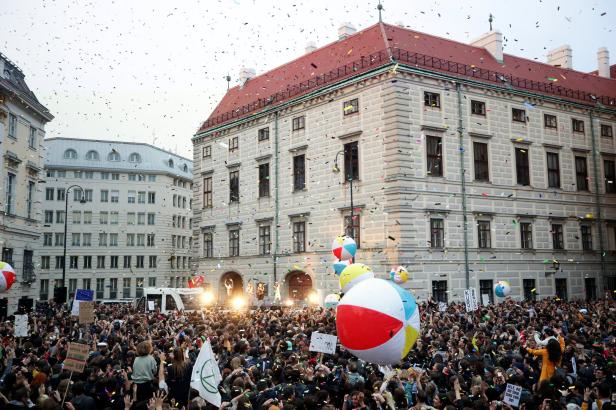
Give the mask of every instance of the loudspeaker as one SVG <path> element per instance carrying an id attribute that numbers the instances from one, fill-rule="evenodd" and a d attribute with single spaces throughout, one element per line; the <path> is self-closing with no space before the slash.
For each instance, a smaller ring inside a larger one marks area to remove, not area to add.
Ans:
<path id="1" fill-rule="evenodd" d="M 34 299 L 23 296 L 18 301 L 18 311 L 25 313 L 29 313 L 32 312 L 33 304 L 33 300 Z"/>
<path id="2" fill-rule="evenodd" d="M 54 302 L 57 304 L 61 304 L 66 303 L 67 297 L 67 287 L 58 287 L 54 288 Z"/>

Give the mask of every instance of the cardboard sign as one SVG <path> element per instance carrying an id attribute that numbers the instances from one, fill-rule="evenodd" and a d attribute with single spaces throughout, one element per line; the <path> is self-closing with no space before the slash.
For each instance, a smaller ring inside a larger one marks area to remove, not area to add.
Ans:
<path id="1" fill-rule="evenodd" d="M 153 311 L 155 310 L 155 302 L 153 301 L 148 301 L 148 310 Z"/>
<path id="2" fill-rule="evenodd" d="M 14 315 L 15 319 L 14 324 L 15 329 L 14 330 L 14 336 L 17 337 L 26 337 L 29 335 L 28 332 L 28 316 L 26 315 Z"/>
<path id="3" fill-rule="evenodd" d="M 94 302 L 90 301 L 80 301 L 79 305 L 79 323 L 86 324 L 90 323 L 94 323 L 95 319 L 94 306 Z"/>
<path id="4" fill-rule="evenodd" d="M 464 296 L 465 300 L 466 312 L 470 312 L 475 311 L 478 309 L 478 302 L 475 290 L 474 288 L 472 288 L 464 290 Z"/>
<path id="5" fill-rule="evenodd" d="M 489 306 L 490 302 L 490 295 L 488 294 L 482 294 L 482 304 L 485 306 Z"/>
<path id="6" fill-rule="evenodd" d="M 311 339 L 309 349 L 311 351 L 320 352 L 330 354 L 334 354 L 336 350 L 337 340 L 337 336 L 316 332 L 311 333 Z"/>
<path id="7" fill-rule="evenodd" d="M 522 390 L 522 386 L 513 385 L 508 383 L 506 389 L 503 401 L 507 404 L 513 407 L 518 407 L 521 396 Z"/>
<path id="8" fill-rule="evenodd" d="M 69 343 L 69 346 L 66 359 L 64 361 L 64 369 L 74 372 L 80 373 L 84 370 L 89 353 L 89 349 L 88 345 L 84 344 L 76 343 Z"/>
<path id="9" fill-rule="evenodd" d="M 75 316 L 79 316 L 80 306 L 81 301 L 94 301 L 94 291 L 87 289 L 77 289 L 75 293 L 74 299 L 71 311 L 71 315 Z"/>

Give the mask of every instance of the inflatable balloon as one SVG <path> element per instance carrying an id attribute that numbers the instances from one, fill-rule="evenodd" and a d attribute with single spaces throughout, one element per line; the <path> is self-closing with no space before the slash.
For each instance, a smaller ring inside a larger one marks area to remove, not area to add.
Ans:
<path id="1" fill-rule="evenodd" d="M 325 297 L 324 302 L 324 307 L 327 308 L 335 308 L 338 304 L 340 299 L 340 295 L 338 294 L 329 294 Z"/>
<path id="2" fill-rule="evenodd" d="M 359 263 L 354 263 L 356 264 L 351 264 L 344 269 L 340 275 L 339 280 L 340 286 L 343 293 L 347 292 L 354 286 L 358 283 L 367 279 L 374 278 L 374 274 L 371 269 L 367 266 L 363 264 Z"/>
<path id="3" fill-rule="evenodd" d="M 334 262 L 333 267 L 336 275 L 340 276 L 340 275 L 345 268 L 351 263 L 349 260 L 336 260 L 336 262 Z"/>
<path id="4" fill-rule="evenodd" d="M 511 292 L 511 287 L 508 281 L 499 281 L 495 284 L 494 289 L 495 295 L 501 298 L 507 297 Z"/>
<path id="5" fill-rule="evenodd" d="M 201 287 L 203 284 L 205 279 L 204 276 L 200 275 L 199 275 L 188 280 L 188 287 L 190 288 L 194 288 Z"/>
<path id="6" fill-rule="evenodd" d="M 8 263 L 0 261 L 0 293 L 8 291 L 11 287 L 15 281 L 16 277 L 14 269 Z"/>
<path id="7" fill-rule="evenodd" d="M 408 279 L 409 274 L 407 270 L 402 266 L 398 266 L 396 269 L 391 271 L 390 274 L 390 279 L 396 283 L 401 284 L 407 281 Z"/>
<path id="8" fill-rule="evenodd" d="M 413 296 L 410 292 L 387 280 L 372 278 L 363 281 L 354 286 L 341 300 L 338 305 L 336 322 L 337 332 L 340 342 L 344 346 L 353 354 L 364 361 L 381 365 L 389 365 L 397 363 L 405 357 L 415 343 L 420 333 L 420 318 L 419 309 Z"/>
<path id="9" fill-rule="evenodd" d="M 332 244 L 332 251 L 335 257 L 339 260 L 350 260 L 355 256 L 357 248 L 356 242 L 352 238 L 345 235 L 340 236 L 336 237 Z"/>

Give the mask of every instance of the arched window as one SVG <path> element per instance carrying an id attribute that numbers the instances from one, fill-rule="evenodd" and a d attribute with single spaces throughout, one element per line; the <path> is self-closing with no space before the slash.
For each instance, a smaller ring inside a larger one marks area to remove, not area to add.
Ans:
<path id="1" fill-rule="evenodd" d="M 108 154 L 108 160 L 111 161 L 120 161 L 120 155 L 117 151 L 113 150 Z"/>
<path id="2" fill-rule="evenodd" d="M 64 158 L 67 159 L 77 159 L 77 152 L 73 149 L 67 149 L 64 153 Z"/>
<path id="3" fill-rule="evenodd" d="M 183 166 L 183 172 L 188 172 L 188 167 L 185 163 Z"/>
<path id="4" fill-rule="evenodd" d="M 174 163 L 172 159 L 169 159 L 168 161 L 168 165 L 171 169 L 172 168 L 174 167 Z"/>
<path id="5" fill-rule="evenodd" d="M 129 162 L 134 163 L 140 163 L 141 161 L 141 156 L 137 153 L 131 153 L 129 157 Z"/>
<path id="6" fill-rule="evenodd" d="M 91 150 L 87 152 L 86 157 L 87 160 L 99 160 L 99 154 L 97 151 Z"/>

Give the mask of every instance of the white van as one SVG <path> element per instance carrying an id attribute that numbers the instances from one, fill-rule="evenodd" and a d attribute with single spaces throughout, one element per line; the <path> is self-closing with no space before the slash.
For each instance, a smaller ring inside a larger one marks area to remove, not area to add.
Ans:
<path id="1" fill-rule="evenodd" d="M 154 311 L 159 309 L 161 313 L 166 314 L 178 310 L 189 312 L 201 309 L 203 304 L 202 299 L 202 295 L 204 291 L 202 288 L 150 288 L 146 287 L 144 290 L 144 296 L 138 301 L 138 309 L 145 311 Z"/>

